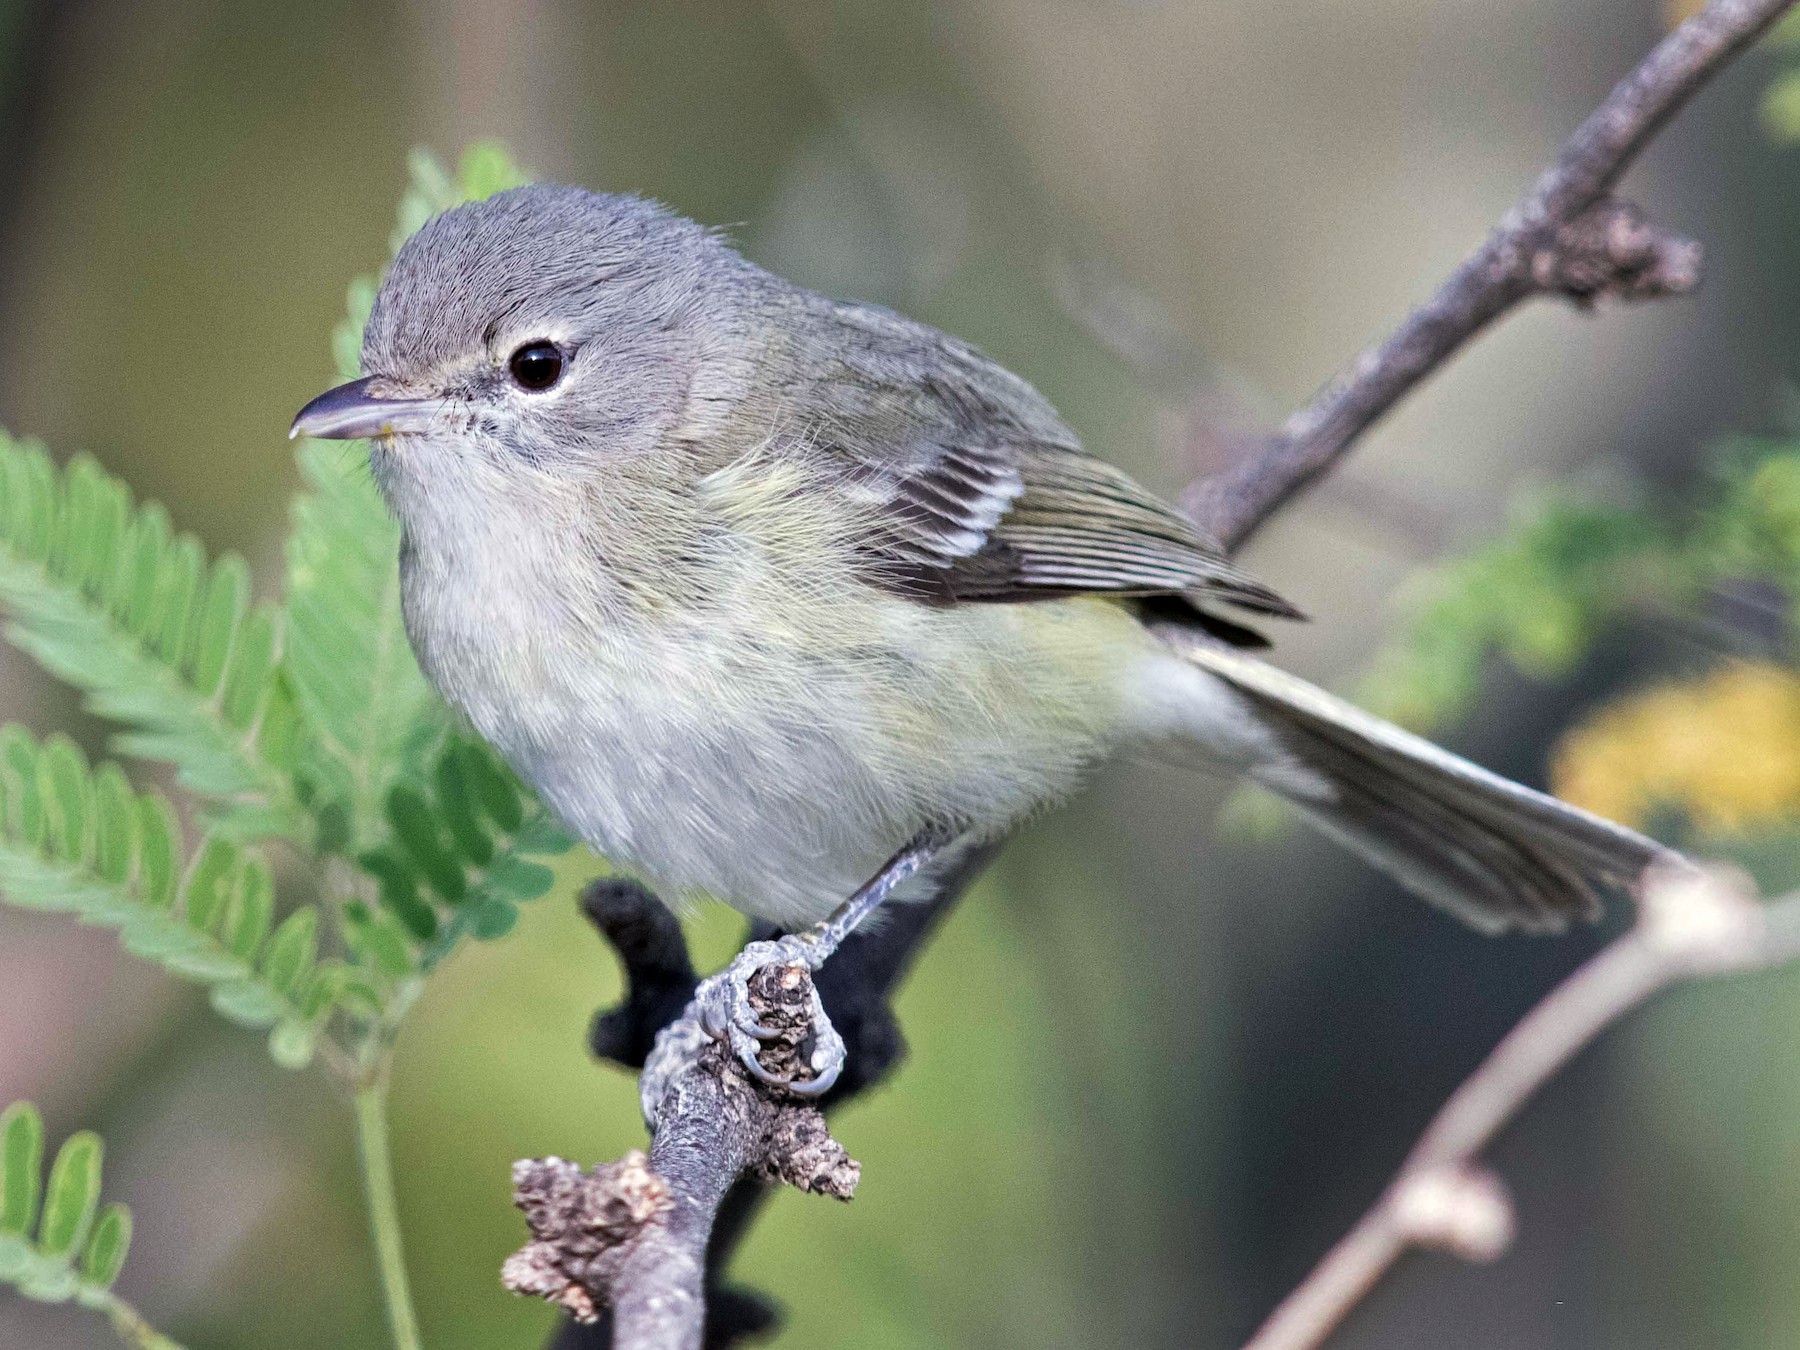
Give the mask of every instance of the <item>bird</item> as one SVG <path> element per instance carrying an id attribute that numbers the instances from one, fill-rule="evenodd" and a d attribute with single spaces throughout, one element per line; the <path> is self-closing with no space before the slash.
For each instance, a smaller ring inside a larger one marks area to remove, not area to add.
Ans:
<path id="1" fill-rule="evenodd" d="M 399 524 L 403 624 L 425 676 L 572 830 L 603 856 L 679 902 L 710 897 L 788 931 L 745 949 L 696 993 L 695 1018 L 758 1078 L 807 1097 L 830 1090 L 844 1050 L 815 996 L 816 1047 L 803 1072 L 779 1077 L 763 1067 L 748 978 L 772 961 L 816 968 L 883 902 L 921 892 L 966 849 L 991 842 L 1077 791 L 1096 765 L 1118 756 L 1154 757 L 1250 779 L 1409 889 L 1485 931 L 1557 931 L 1677 854 L 1648 837 L 1486 771 L 1263 660 L 1261 625 L 1302 616 L 1179 511 L 1085 448 L 1042 394 L 969 343 L 875 304 L 828 298 L 749 262 L 727 237 L 646 198 L 535 184 L 443 211 L 403 243 L 379 288 L 363 334 L 360 377 L 307 403 L 290 434 L 369 441 L 372 475 Z"/>

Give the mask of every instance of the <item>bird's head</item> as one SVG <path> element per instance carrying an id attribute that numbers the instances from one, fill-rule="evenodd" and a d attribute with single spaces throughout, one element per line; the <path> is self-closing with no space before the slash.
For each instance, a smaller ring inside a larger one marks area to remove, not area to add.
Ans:
<path id="1" fill-rule="evenodd" d="M 597 465 L 649 460 L 710 404 L 731 401 L 736 296 L 750 271 L 719 236 L 649 201 L 564 187 L 530 186 L 450 210 L 431 220 L 402 246 L 376 297 L 362 342 L 362 377 L 313 399 L 294 419 L 291 435 L 372 440 L 375 474 L 404 521 L 411 504 L 463 487 L 524 497 L 591 478 Z"/>

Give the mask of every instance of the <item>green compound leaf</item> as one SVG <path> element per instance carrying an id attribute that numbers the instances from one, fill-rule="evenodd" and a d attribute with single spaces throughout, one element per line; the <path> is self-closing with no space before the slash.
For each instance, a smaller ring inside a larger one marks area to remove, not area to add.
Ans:
<path id="1" fill-rule="evenodd" d="M 371 911 L 358 901 L 345 906 L 346 940 L 356 958 L 383 976 L 398 979 L 415 973 L 415 959 L 409 935 L 388 915 Z"/>
<path id="2" fill-rule="evenodd" d="M 1411 628 L 1379 658 L 1364 697 L 1373 708 L 1418 728 L 1461 714 L 1476 698 L 1485 661 L 1497 655 L 1534 679 L 1560 678 L 1590 651 L 1597 636 L 1622 619 L 1675 620 L 1730 639 L 1731 626 L 1720 628 L 1714 599 L 1750 582 L 1779 591 L 1790 633 L 1777 639 L 1791 662 L 1793 621 L 1800 618 L 1800 443 L 1790 439 L 1737 437 L 1716 446 L 1707 467 L 1710 481 L 1667 502 L 1613 504 L 1558 498 L 1532 505 L 1505 535 L 1433 570 L 1416 585 Z"/>
<path id="3" fill-rule="evenodd" d="M 437 931 L 437 913 L 420 893 L 417 879 L 408 861 L 390 847 L 367 851 L 358 860 L 363 870 L 376 879 L 381 903 L 418 941 L 429 941 Z"/>
<path id="4" fill-rule="evenodd" d="M 205 841 L 194 859 L 182 888 L 182 902 L 189 925 L 199 932 L 216 934 L 217 921 L 223 914 L 241 862 L 240 851 L 229 841 L 218 836 Z"/>
<path id="5" fill-rule="evenodd" d="M 133 1227 L 130 1209 L 116 1202 L 100 1207 L 103 1147 L 98 1135 L 85 1131 L 72 1135 L 59 1149 L 44 1190 L 43 1212 L 34 1236 L 29 1210 L 36 1208 L 42 1159 L 43 1127 L 34 1107 L 20 1101 L 0 1112 L 0 1249 L 0 1283 L 9 1284 L 23 1296 L 43 1302 L 73 1301 L 106 1314 L 123 1337 L 147 1350 L 181 1350 L 178 1346 L 149 1327 L 137 1312 L 111 1292 L 129 1252 Z"/>
<path id="6" fill-rule="evenodd" d="M 454 751 L 457 773 L 466 782 L 469 795 L 480 804 L 482 810 L 502 832 L 510 833 L 520 829 L 526 816 L 521 791 L 512 775 L 484 748 L 465 743 Z"/>
<path id="7" fill-rule="evenodd" d="M 387 815 L 396 841 L 412 863 L 442 899 L 452 905 L 460 903 L 466 898 L 467 880 L 463 868 L 463 861 L 454 850 L 457 841 L 445 838 L 439 828 L 437 814 L 421 792 L 401 784 L 389 794 Z"/>
<path id="8" fill-rule="evenodd" d="M 452 837 L 454 850 L 476 867 L 485 867 L 493 860 L 494 844 L 479 818 L 478 790 L 471 780 L 467 759 L 480 753 L 460 743 L 440 758 L 435 775 L 436 803 L 439 819 Z"/>
<path id="9" fill-rule="evenodd" d="M 516 903 L 544 895 L 554 884 L 554 873 L 531 858 L 561 855 L 575 843 L 534 800 L 529 805 L 509 771 L 483 745 L 454 736 L 442 748 L 428 776 L 430 787 L 404 783 L 393 788 L 387 804 L 388 839 L 357 858 L 362 870 L 375 881 L 383 913 L 369 918 L 387 918 L 385 929 L 352 940 L 362 958 L 389 976 L 399 973 L 396 938 L 408 954 L 407 971 L 427 971 L 451 951 L 462 934 L 491 939 L 508 933 L 517 921 Z"/>
<path id="10" fill-rule="evenodd" d="M 226 946 L 236 956 L 252 966 L 269 936 L 273 922 L 274 906 L 273 879 L 266 861 L 257 856 L 248 854 L 241 862 L 229 894 L 225 916 L 220 935 Z"/>
<path id="11" fill-rule="evenodd" d="M 296 995 L 311 971 L 318 919 L 310 908 L 295 912 L 271 938 L 274 904 L 272 877 L 266 859 L 225 835 L 211 834 L 189 855 L 177 817 L 168 802 L 155 793 L 133 793 L 116 765 L 90 771 L 76 746 L 58 737 L 39 747 L 21 727 L 0 727 L 0 899 L 19 907 L 72 912 L 87 922 L 116 926 L 126 949 L 181 976 L 210 986 L 213 1007 L 233 1021 L 260 1028 L 286 1018 L 309 1022 L 323 1020 L 331 1006 L 303 1014 Z"/>
<path id="12" fill-rule="evenodd" d="M 547 893 L 554 884 L 554 873 L 547 867 L 514 855 L 497 862 L 484 876 L 485 889 L 489 894 L 519 901 L 536 899 Z"/>
<path id="13" fill-rule="evenodd" d="M 126 486 L 83 455 L 58 471 L 40 446 L 0 434 L 0 605 L 9 619 L 5 635 L 53 673 L 83 691 L 89 709 L 122 725 L 113 747 L 127 755 L 171 763 L 183 785 L 196 793 L 216 827 L 247 837 L 304 833 L 284 760 L 293 757 L 294 719 L 280 708 L 273 659 L 279 640 L 272 613 L 248 610 L 248 572 L 241 559 L 229 555 L 210 565 L 192 536 L 172 536 L 165 510 L 153 503 L 135 507 Z"/>
<path id="14" fill-rule="evenodd" d="M 1435 571 L 1414 586 L 1414 617 L 1408 637 L 1381 655 L 1363 693 L 1374 710 L 1421 730 L 1461 714 L 1475 699 L 1485 658 L 1498 653 L 1534 679 L 1564 675 L 1585 653 L 1604 626 L 1622 610 L 1666 598 L 1684 588 L 1682 570 L 1672 558 L 1665 528 L 1642 509 L 1576 501 L 1554 501 L 1537 505 L 1511 533 Z"/>
<path id="15" fill-rule="evenodd" d="M 309 489 L 296 500 L 288 549 L 286 620 L 289 639 L 283 665 L 313 739 L 307 769 L 318 781 L 322 797 L 344 812 L 349 846 L 358 852 L 375 840 L 388 791 L 418 757 L 415 746 L 441 735 L 449 716 L 421 675 L 401 625 L 397 558 L 398 531 L 369 477 L 365 446 L 307 441 L 300 451 L 301 470 Z"/>
<path id="16" fill-rule="evenodd" d="M 458 196 L 467 201 L 484 199 L 504 190 L 523 185 L 530 180 L 503 142 L 495 140 L 480 140 L 471 143 L 465 149 L 458 165 Z"/>

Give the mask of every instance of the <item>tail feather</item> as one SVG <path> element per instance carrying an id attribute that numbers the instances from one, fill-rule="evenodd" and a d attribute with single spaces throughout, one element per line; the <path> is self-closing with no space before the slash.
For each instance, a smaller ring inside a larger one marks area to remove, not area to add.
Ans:
<path id="1" fill-rule="evenodd" d="M 1250 773 L 1289 800 L 1311 821 L 1413 890 L 1484 930 L 1560 931 L 1571 918 L 1596 918 L 1603 894 L 1630 889 L 1651 864 L 1680 856 L 1646 836 L 1498 776 L 1257 659 L 1186 632 L 1162 630 L 1186 657 L 1232 687 L 1258 711 L 1291 761 Z M 1310 771 L 1314 791 L 1295 766 Z"/>

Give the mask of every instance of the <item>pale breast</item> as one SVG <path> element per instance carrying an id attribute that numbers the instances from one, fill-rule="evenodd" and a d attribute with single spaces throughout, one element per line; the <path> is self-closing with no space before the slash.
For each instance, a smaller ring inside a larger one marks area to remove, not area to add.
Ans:
<path id="1" fill-rule="evenodd" d="M 1098 654 L 1123 616 L 1097 602 L 931 609 L 856 585 L 800 606 L 719 606 L 707 612 L 611 612 L 603 622 L 520 580 L 510 596 L 491 568 L 476 576 L 453 562 L 412 557 L 405 570 L 406 619 L 423 667 L 443 693 L 586 842 L 611 860 L 643 875 L 672 899 L 709 894 L 749 913 L 790 925 L 820 918 L 926 824 L 948 821 L 978 833 L 995 833 L 1044 802 L 1065 794 L 1113 740 L 1117 703 Z"/>
<path id="2" fill-rule="evenodd" d="M 1081 598 L 1030 605 L 926 606 L 865 584 L 838 519 L 772 469 L 714 477 L 693 491 L 620 470 L 587 483 L 522 494 L 513 474 L 424 449 L 383 469 L 382 482 L 406 527 L 401 586 L 407 628 L 427 676 L 576 832 L 610 860 L 645 875 L 670 899 L 705 894 L 788 925 L 822 917 L 928 823 L 991 835 L 1072 789 L 1091 763 L 1114 748 L 1129 717 L 1120 690 L 1126 667 L 1147 639 L 1133 618 L 1109 602 Z"/>

